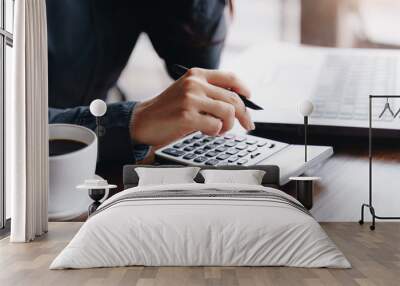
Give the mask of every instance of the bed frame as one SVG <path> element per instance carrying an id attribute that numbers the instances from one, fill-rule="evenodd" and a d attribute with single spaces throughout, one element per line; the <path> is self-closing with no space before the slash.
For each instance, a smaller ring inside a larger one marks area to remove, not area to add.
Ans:
<path id="1" fill-rule="evenodd" d="M 208 169 L 231 170 L 242 170 L 251 169 L 262 170 L 266 172 L 264 176 L 262 181 L 262 185 L 268 187 L 279 188 L 279 167 L 272 165 L 257 165 L 255 166 L 205 166 L 199 167 L 203 170 Z M 123 169 L 123 179 L 124 189 L 135 187 L 138 185 L 139 178 L 134 168 L 140 167 L 157 168 L 168 168 L 174 167 L 178 168 L 183 167 L 188 167 L 181 165 L 160 165 L 156 166 L 152 165 L 125 165 Z M 195 177 L 195 181 L 199 183 L 203 183 L 204 179 L 200 173 Z"/>

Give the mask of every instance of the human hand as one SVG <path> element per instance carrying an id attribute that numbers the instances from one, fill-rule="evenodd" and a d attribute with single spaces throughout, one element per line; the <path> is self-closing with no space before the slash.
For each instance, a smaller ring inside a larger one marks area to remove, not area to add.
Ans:
<path id="1" fill-rule="evenodd" d="M 208 135 L 213 136 L 224 133 L 233 127 L 235 118 L 239 120 L 240 124 L 247 130 L 253 130 L 255 127 L 242 101 L 237 94 L 238 93 L 249 98 L 250 92 L 234 74 L 222 71 L 193 68 L 188 70 L 185 74 L 158 96 L 152 99 L 138 104 L 135 108 L 132 116 L 131 137 L 137 142 L 155 146 L 160 146 L 168 144 L 195 131 L 200 131 Z"/>

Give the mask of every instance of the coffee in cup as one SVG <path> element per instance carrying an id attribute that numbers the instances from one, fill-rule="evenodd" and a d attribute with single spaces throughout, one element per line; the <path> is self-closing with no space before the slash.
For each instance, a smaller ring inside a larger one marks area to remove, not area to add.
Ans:
<path id="1" fill-rule="evenodd" d="M 68 124 L 49 124 L 49 220 L 70 220 L 77 217 L 86 212 L 88 207 L 92 202 L 86 192 L 76 190 L 76 186 L 80 184 L 87 179 L 91 179 L 95 177 L 95 172 L 97 157 L 97 136 L 93 131 L 83 126 Z"/>

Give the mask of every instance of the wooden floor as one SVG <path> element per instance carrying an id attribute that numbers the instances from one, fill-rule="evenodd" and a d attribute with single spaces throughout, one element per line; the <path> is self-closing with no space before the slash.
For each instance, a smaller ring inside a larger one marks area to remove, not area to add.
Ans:
<path id="1" fill-rule="evenodd" d="M 82 223 L 50 223 L 50 231 L 46 236 L 28 244 L 10 244 L 7 238 L 0 241 L 0 285 L 4 286 L 31 285 L 66 285 L 70 286 L 79 285 L 166 285 L 170 286 L 187 285 L 254 285 L 258 286 L 265 285 L 368 285 L 400 286 L 400 223 L 379 223 L 375 232 L 369 230 L 368 225 L 360 226 L 356 223 L 322 223 L 323 227 L 351 262 L 354 268 L 348 270 L 328 269 L 311 269 L 280 267 L 133 267 L 79 270 L 48 270 L 48 266 L 54 258 L 74 235 Z"/>

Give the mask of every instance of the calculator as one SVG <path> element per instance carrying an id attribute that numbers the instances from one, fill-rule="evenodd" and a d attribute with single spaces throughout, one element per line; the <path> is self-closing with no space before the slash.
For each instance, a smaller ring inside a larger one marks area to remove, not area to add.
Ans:
<path id="1" fill-rule="evenodd" d="M 230 133 L 219 136 L 209 136 L 199 132 L 195 132 L 156 151 L 156 156 L 163 160 L 170 161 L 186 165 L 199 166 L 208 165 L 212 166 L 221 165 L 237 165 L 248 166 L 255 165 L 260 162 L 287 147 L 290 144 L 263 138 L 250 135 L 237 135 Z"/>

